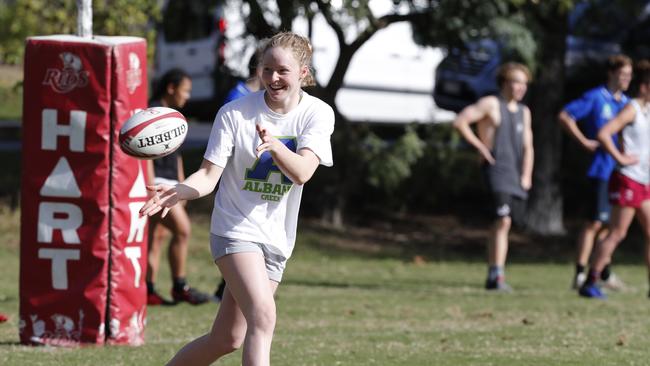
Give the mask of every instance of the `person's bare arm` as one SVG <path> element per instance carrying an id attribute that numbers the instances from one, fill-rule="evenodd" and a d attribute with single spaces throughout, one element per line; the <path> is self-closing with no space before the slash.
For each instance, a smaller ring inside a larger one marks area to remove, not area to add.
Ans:
<path id="1" fill-rule="evenodd" d="M 489 149 L 474 132 L 471 128 L 471 124 L 478 122 L 490 117 L 490 114 L 496 101 L 496 97 L 484 97 L 475 103 L 464 108 L 457 116 L 453 124 L 454 127 L 469 144 L 476 148 L 483 158 L 490 164 L 494 164 L 495 160 Z"/>
<path id="2" fill-rule="evenodd" d="M 204 159 L 199 169 L 182 182 L 174 186 L 165 185 L 163 184 L 159 185 L 147 186 L 148 190 L 154 192 L 154 196 L 147 201 L 140 211 L 140 215 L 145 215 L 152 216 L 162 210 L 162 217 L 166 215 L 170 208 L 181 200 L 190 200 L 202 197 L 212 192 L 215 188 L 223 172 L 223 168 L 214 164 L 209 161 Z"/>
<path id="3" fill-rule="evenodd" d="M 179 153 L 177 156 L 177 173 L 178 181 L 181 182 L 185 180 L 185 177 L 184 168 L 182 156 Z M 183 200 L 182 202 L 181 200 L 181 204 L 184 208 L 187 204 L 187 201 Z"/>
<path id="4" fill-rule="evenodd" d="M 184 167 L 183 162 L 182 156 L 180 155 L 181 154 L 177 155 L 177 172 L 178 180 L 180 181 L 184 181 L 185 179 Z"/>
<path id="5" fill-rule="evenodd" d="M 578 127 L 576 121 L 564 110 L 559 113 L 558 118 L 559 123 L 568 134 L 581 145 L 581 147 L 590 152 L 594 152 L 600 145 L 599 141 L 597 140 L 588 139 L 582 132 Z"/>
<path id="6" fill-rule="evenodd" d="M 523 155 L 521 183 L 523 190 L 529 190 L 532 185 L 532 179 L 534 160 L 533 135 L 532 132 L 532 120 L 530 110 L 525 106 L 524 113 L 523 150 Z"/>
<path id="7" fill-rule="evenodd" d="M 612 140 L 612 136 L 620 132 L 625 126 L 633 121 L 636 115 L 636 111 L 632 105 L 628 104 L 612 119 L 607 122 L 598 132 L 598 139 L 602 147 L 621 165 L 630 165 L 638 163 L 638 156 L 630 155 L 625 154 L 618 149 Z"/>
<path id="8" fill-rule="evenodd" d="M 300 185 L 305 184 L 312 176 L 319 164 L 319 158 L 314 152 L 307 148 L 300 149 L 296 154 L 280 141 L 276 138 L 270 135 L 261 125 L 257 125 L 257 131 L 262 141 L 257 149 L 257 153 L 261 154 L 266 151 L 270 152 L 275 163 L 283 174 L 287 176 L 293 183 Z"/>

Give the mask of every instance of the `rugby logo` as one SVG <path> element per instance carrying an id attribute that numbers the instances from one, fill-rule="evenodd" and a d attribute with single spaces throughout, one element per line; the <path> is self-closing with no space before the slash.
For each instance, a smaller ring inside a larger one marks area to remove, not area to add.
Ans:
<path id="1" fill-rule="evenodd" d="M 58 55 L 63 64 L 63 69 L 48 68 L 42 84 L 51 86 L 54 91 L 58 93 L 67 93 L 78 87 L 83 87 L 88 84 L 89 72 L 82 69 L 82 63 L 80 58 L 76 55 L 69 52 L 65 52 Z"/>
<path id="2" fill-rule="evenodd" d="M 126 84 L 129 94 L 133 94 L 136 88 L 142 84 L 142 71 L 140 67 L 140 60 L 136 53 L 131 52 L 129 55 L 129 68 L 126 73 Z"/>

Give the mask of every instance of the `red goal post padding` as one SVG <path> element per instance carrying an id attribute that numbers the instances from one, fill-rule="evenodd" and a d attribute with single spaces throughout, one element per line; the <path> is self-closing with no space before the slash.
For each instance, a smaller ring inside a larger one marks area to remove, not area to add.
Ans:
<path id="1" fill-rule="evenodd" d="M 146 218 L 140 218 L 137 212 L 146 199 L 145 182 L 145 163 L 125 155 L 119 148 L 118 130 L 128 117 L 147 105 L 146 41 L 133 37 L 96 37 L 92 39 L 69 36 L 44 36 L 28 38 L 25 52 L 21 205 L 20 302 L 20 341 L 27 344 L 37 343 L 67 345 L 82 343 L 112 343 L 137 345 L 143 343 L 146 308 L 146 287 L 144 282 L 147 248 Z"/>

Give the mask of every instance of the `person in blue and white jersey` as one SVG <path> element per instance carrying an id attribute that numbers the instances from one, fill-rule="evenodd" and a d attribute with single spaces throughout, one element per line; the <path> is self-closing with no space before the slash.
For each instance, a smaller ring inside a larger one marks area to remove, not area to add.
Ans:
<path id="1" fill-rule="evenodd" d="M 607 225 L 609 221 L 611 207 L 608 200 L 607 193 L 608 182 L 615 165 L 614 159 L 603 149 L 597 139 L 597 135 L 602 126 L 619 113 L 630 99 L 624 94 L 630 83 L 632 76 L 632 61 L 627 56 L 621 55 L 609 56 L 607 63 L 607 83 L 586 92 L 579 98 L 568 103 L 559 114 L 558 118 L 561 125 L 571 137 L 579 143 L 582 148 L 593 156 L 587 173 L 590 201 L 587 207 L 586 218 L 577 242 L 576 265 L 572 288 L 577 290 L 582 286 L 586 278 L 585 268 L 588 263 L 595 242 L 603 239 L 608 234 Z M 601 273 L 601 279 L 605 285 L 611 289 L 621 289 L 625 284 L 615 275 L 611 271 L 608 264 Z M 616 137 L 611 138 L 616 142 Z"/>

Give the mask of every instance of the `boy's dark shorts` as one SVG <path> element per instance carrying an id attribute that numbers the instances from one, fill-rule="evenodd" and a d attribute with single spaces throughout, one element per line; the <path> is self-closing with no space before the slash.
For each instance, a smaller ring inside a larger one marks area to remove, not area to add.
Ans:
<path id="1" fill-rule="evenodd" d="M 527 200 L 508 193 L 500 192 L 492 192 L 493 208 L 492 212 L 495 219 L 506 217 L 510 217 L 514 226 L 523 227 Z"/>
<path id="2" fill-rule="evenodd" d="M 589 178 L 588 190 L 588 202 L 586 206 L 585 218 L 590 221 L 598 221 L 602 223 L 608 223 L 610 215 L 611 209 L 608 192 L 608 181 L 595 178 Z"/>

